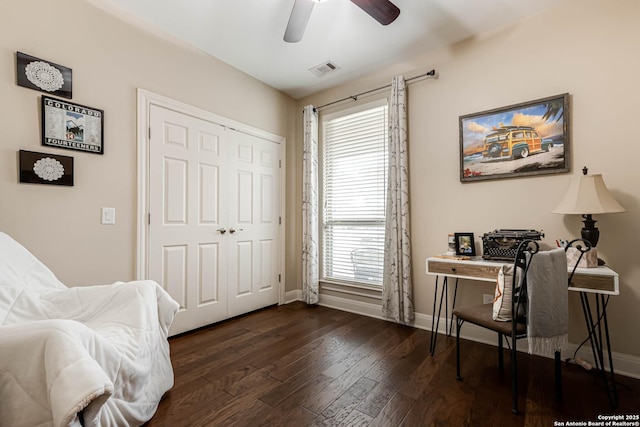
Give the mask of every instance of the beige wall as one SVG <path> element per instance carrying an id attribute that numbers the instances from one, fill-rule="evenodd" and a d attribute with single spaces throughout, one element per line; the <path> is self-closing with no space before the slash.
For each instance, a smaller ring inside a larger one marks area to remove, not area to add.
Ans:
<path id="1" fill-rule="evenodd" d="M 0 230 L 9 234 L 29 248 L 68 285 L 82 285 L 135 279 L 137 198 L 136 157 L 136 88 L 142 88 L 190 104 L 223 116 L 287 138 L 288 157 L 295 158 L 293 99 L 209 56 L 176 42 L 135 27 L 94 6 L 92 2 L 79 0 L 52 1 L 44 0 L 2 1 L 0 17 L 0 124 Z M 40 92 L 16 86 L 15 55 L 16 50 L 73 68 L 73 102 L 105 110 L 105 152 L 104 156 L 41 146 L 40 140 Z M 20 149 L 74 156 L 75 162 L 75 187 L 18 184 L 17 153 Z M 100 225 L 100 211 L 103 206 L 116 208 L 116 226 Z M 293 218 L 293 206 L 287 205 L 287 217 Z M 297 285 L 292 276 L 290 286 Z"/>
<path id="2" fill-rule="evenodd" d="M 311 96 L 298 102 L 298 109 L 309 103 L 319 105 L 388 83 L 395 73 L 411 77 L 435 68 L 441 76 L 436 80 L 423 80 L 410 84 L 408 91 L 413 269 L 416 309 L 418 313 L 431 314 L 434 279 L 424 274 L 425 257 L 445 252 L 448 232 L 471 231 L 477 236 L 497 228 L 534 228 L 545 232 L 544 242 L 548 248 L 557 237 L 577 237 L 582 224 L 577 216 L 565 216 L 550 213 L 560 199 L 571 177 L 586 165 L 592 173 L 602 173 L 609 188 L 620 203 L 627 209 L 626 213 L 596 216 L 601 233 L 598 255 L 620 274 L 620 296 L 612 298 L 608 309 L 613 351 L 640 357 L 640 340 L 636 329 L 640 319 L 640 265 L 635 243 L 640 237 L 640 188 L 640 168 L 636 167 L 640 137 L 635 130 L 635 121 L 640 115 L 638 72 L 640 68 L 640 25 L 640 2 L 633 0 L 574 0 L 564 3 L 555 9 L 484 37 L 460 43 L 449 50 L 403 64 L 361 80 Z M 459 182 L 459 116 L 566 92 L 571 94 L 571 118 L 572 172 L 568 174 L 466 183 Z M 482 293 L 492 293 L 491 285 L 468 283 L 460 288 L 458 304 L 482 303 Z M 574 321 L 569 341 L 577 344 L 585 336 L 582 324 Z M 581 319 L 578 296 L 571 295 L 571 317 Z"/>
<path id="3" fill-rule="evenodd" d="M 603 173 L 607 184 L 627 213 L 597 216 L 602 233 L 599 255 L 621 274 L 621 296 L 612 298 L 609 310 L 614 351 L 640 357 L 640 342 L 632 326 L 638 323 L 640 269 L 633 243 L 640 235 L 638 189 L 640 170 L 634 165 L 639 137 L 629 126 L 640 113 L 637 91 L 640 3 L 634 0 L 571 0 L 554 10 L 484 37 L 458 44 L 450 50 L 425 55 L 351 83 L 318 94 L 298 102 L 211 57 L 176 42 L 136 28 L 95 7 L 92 0 L 48 1 L 44 0 L 3 1 L 0 17 L 0 137 L 0 229 L 22 242 L 70 286 L 133 279 L 135 275 L 136 221 L 136 88 L 140 87 L 287 138 L 287 290 L 297 289 L 300 276 L 301 107 L 309 103 L 318 105 L 388 83 L 395 73 L 410 77 L 436 67 L 440 79 L 418 81 L 409 86 L 411 201 L 416 312 L 431 315 L 433 279 L 424 276 L 424 258 L 444 251 L 448 232 L 472 230 L 477 236 L 496 228 L 543 228 L 547 245 L 557 237 L 576 236 L 581 225 L 579 218 L 550 214 L 572 175 L 586 164 L 592 173 Z M 461 184 L 459 180 L 458 116 L 564 92 L 571 93 L 572 173 L 559 175 Z M 40 146 L 40 93 L 15 85 L 15 50 L 73 68 L 73 101 L 105 110 L 105 156 Z M 71 155 L 75 157 L 75 188 L 18 184 L 17 151 L 21 149 Z M 488 285 L 469 285 L 462 288 L 460 304 L 480 302 L 482 293 L 492 292 Z M 101 206 L 116 207 L 117 225 L 99 225 Z M 582 331 L 574 326 L 571 341 L 580 341 Z M 576 298 L 572 299 L 572 316 L 577 314 Z"/>

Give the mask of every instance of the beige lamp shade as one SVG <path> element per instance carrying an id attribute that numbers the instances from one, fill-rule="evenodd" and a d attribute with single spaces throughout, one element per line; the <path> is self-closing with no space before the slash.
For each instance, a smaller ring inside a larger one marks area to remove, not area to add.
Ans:
<path id="1" fill-rule="evenodd" d="M 565 214 L 595 214 L 624 212 L 625 210 L 613 197 L 608 190 L 600 173 L 593 175 L 582 175 L 573 177 L 561 201 L 552 211 L 552 213 Z"/>

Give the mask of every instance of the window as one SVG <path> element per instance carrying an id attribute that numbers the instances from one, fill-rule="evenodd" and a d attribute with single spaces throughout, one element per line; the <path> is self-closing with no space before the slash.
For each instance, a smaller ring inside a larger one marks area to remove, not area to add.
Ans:
<path id="1" fill-rule="evenodd" d="M 322 238 L 322 279 L 329 281 L 353 282 L 368 285 L 382 286 L 386 198 L 388 151 L 388 107 L 385 99 L 384 103 L 379 102 L 329 115 L 322 120 L 323 160 Z"/>

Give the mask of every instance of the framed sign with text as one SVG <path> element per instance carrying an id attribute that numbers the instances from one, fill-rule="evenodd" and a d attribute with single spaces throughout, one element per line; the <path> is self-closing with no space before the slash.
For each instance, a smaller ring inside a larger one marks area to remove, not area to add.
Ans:
<path id="1" fill-rule="evenodd" d="M 104 154 L 103 127 L 104 110 L 89 107 L 42 95 L 42 145 L 76 150 L 99 154 Z"/>

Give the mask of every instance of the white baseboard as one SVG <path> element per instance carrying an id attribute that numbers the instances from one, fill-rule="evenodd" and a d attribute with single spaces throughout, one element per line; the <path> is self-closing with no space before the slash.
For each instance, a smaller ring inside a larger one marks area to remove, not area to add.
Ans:
<path id="1" fill-rule="evenodd" d="M 293 291 L 285 292 L 285 299 L 284 304 L 288 304 L 297 301 L 302 301 L 302 290 L 295 290 Z"/>
<path id="2" fill-rule="evenodd" d="M 640 357 L 616 352 L 612 351 L 613 364 L 615 373 L 633 378 L 640 379 Z M 470 324 L 461 329 L 461 338 L 473 341 L 487 344 L 497 346 L 497 335 L 489 330 Z M 585 360 L 593 366 L 595 366 L 593 352 L 590 346 L 584 344 L 575 355 Z M 414 326 L 422 329 L 431 330 L 431 315 L 416 313 L 416 323 Z M 562 355 L 562 359 L 573 358 L 577 348 L 577 344 L 569 342 L 566 347 Z M 441 317 L 438 332 L 440 334 L 446 334 L 445 319 Z M 525 340 L 521 340 L 518 344 L 518 351 L 526 352 L 527 348 Z M 605 350 L 604 359 L 605 370 L 609 371 L 609 359 Z M 455 337 L 455 321 L 451 330 Z"/>
<path id="3" fill-rule="evenodd" d="M 361 302 L 334 296 L 320 295 L 320 305 L 353 313 L 384 320 L 389 320 L 382 316 L 380 305 Z M 612 352 L 613 361 L 615 373 L 640 380 L 640 357 L 616 352 Z M 461 338 L 491 345 L 497 346 L 497 337 L 495 333 L 474 325 L 465 325 L 461 332 Z M 415 320 L 411 326 L 430 331 L 433 317 L 427 314 L 415 313 Z M 593 354 L 590 346 L 583 346 L 576 355 L 593 365 Z M 569 342 L 562 358 L 573 358 L 577 345 Z M 287 292 L 287 303 L 302 299 L 301 291 Z M 441 318 L 437 329 L 439 334 L 446 334 L 445 318 Z M 526 344 L 523 339 L 518 346 L 518 351 L 526 351 Z M 609 361 L 605 352 L 605 367 L 608 371 Z M 455 336 L 455 322 L 451 331 Z M 293 296 L 298 296 L 297 300 Z"/>

